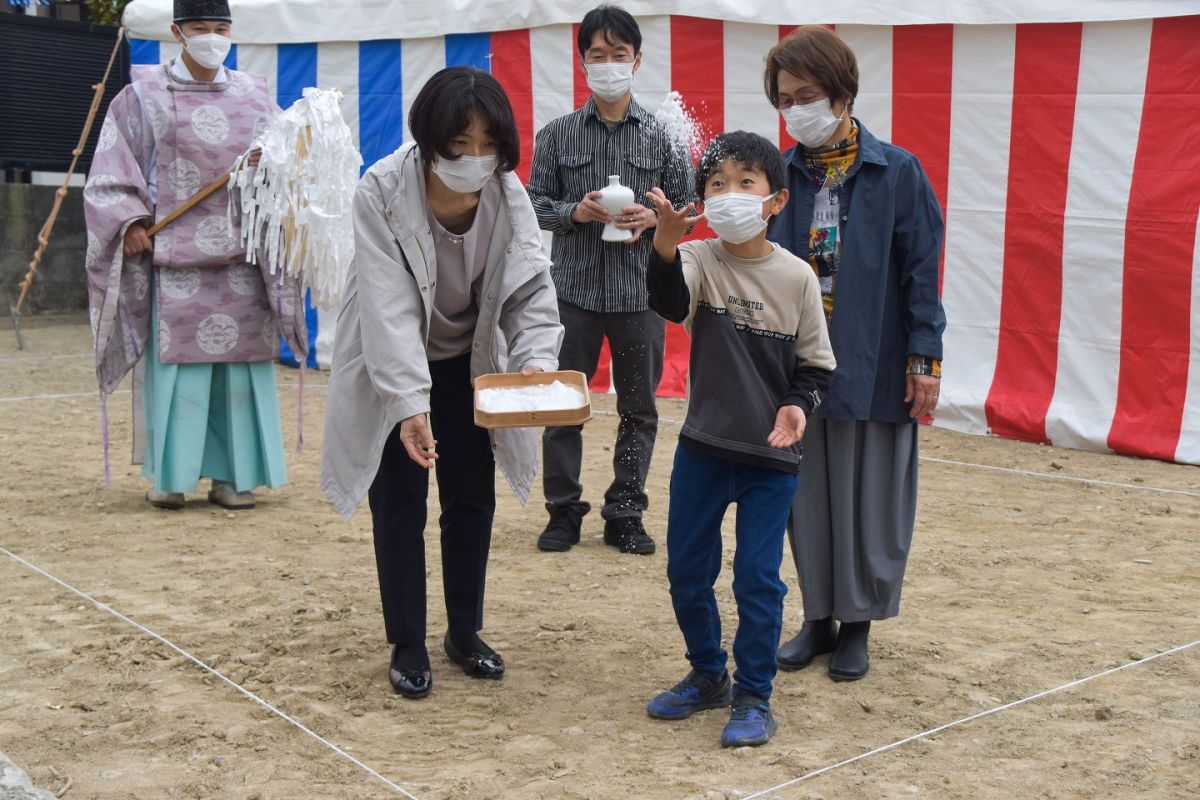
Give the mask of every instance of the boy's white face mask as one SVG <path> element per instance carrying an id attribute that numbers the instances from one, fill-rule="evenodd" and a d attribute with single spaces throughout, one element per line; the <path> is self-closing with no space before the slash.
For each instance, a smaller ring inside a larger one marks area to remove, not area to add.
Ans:
<path id="1" fill-rule="evenodd" d="M 813 148 L 819 147 L 829 140 L 841 123 L 845 113 L 841 116 L 833 116 L 830 101 L 827 97 L 804 105 L 794 105 L 781 112 L 789 134 L 804 147 Z"/>
<path id="2" fill-rule="evenodd" d="M 194 61 L 206 69 L 216 69 L 223 64 L 231 49 L 232 41 L 230 37 L 219 34 L 209 33 L 184 38 L 184 48 Z"/>
<path id="3" fill-rule="evenodd" d="M 609 102 L 613 102 L 620 99 L 632 88 L 634 62 L 624 63 L 598 63 L 585 65 L 585 69 L 588 86 L 597 97 Z"/>
<path id="4" fill-rule="evenodd" d="M 704 213 L 708 223 L 720 239 L 730 244 L 742 244 L 754 238 L 767 226 L 767 220 L 763 215 L 763 205 L 777 194 L 773 193 L 765 197 L 742 192 L 728 192 L 711 197 L 704 202 Z"/>
<path id="5" fill-rule="evenodd" d="M 433 163 L 431 169 L 450 190 L 460 193 L 473 193 L 482 190 L 495 171 L 498 165 L 498 155 L 477 156 L 463 155 L 454 160 L 438 157 Z"/>

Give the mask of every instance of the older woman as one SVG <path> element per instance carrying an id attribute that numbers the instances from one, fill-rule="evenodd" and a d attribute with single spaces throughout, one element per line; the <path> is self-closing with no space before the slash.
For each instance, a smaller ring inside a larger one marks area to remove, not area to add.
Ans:
<path id="1" fill-rule="evenodd" d="M 393 647 L 388 678 L 396 692 L 413 700 L 429 694 L 433 680 L 426 645 L 426 572 L 423 534 L 427 517 L 428 470 L 435 468 L 439 487 L 442 566 L 449 629 L 442 643 L 448 656 L 473 678 L 500 678 L 505 672 L 504 659 L 477 636 L 482 626 L 485 577 L 495 505 L 495 463 L 524 503 L 535 474 L 538 430 L 514 429 L 491 435 L 473 424 L 472 379 L 485 372 L 555 370 L 562 333 L 548 260 L 529 198 L 514 172 L 520 155 L 512 107 L 499 83 L 487 73 L 463 66 L 438 72 L 420 91 L 411 108 L 409 124 L 414 140 L 370 167 L 359 186 L 354 203 L 356 252 L 338 322 L 322 457 L 322 488 L 347 518 L 365 495 L 369 495 L 386 634 Z"/>
<path id="2" fill-rule="evenodd" d="M 918 158 L 873 136 L 852 113 L 859 83 L 855 54 L 828 28 L 813 26 L 799 28 L 767 54 L 764 90 L 798 144 L 786 153 L 792 202 L 782 211 L 771 238 L 806 260 L 818 274 L 837 367 L 826 400 L 810 423 L 789 536 L 801 586 L 805 620 L 798 634 L 779 648 L 778 663 L 784 669 L 803 669 L 818 655 L 832 652 L 828 672 L 835 681 L 857 681 L 869 671 L 867 640 L 871 622 L 896 616 L 915 519 L 918 459 L 918 419 L 937 407 L 945 318 L 937 291 L 944 218 Z"/>

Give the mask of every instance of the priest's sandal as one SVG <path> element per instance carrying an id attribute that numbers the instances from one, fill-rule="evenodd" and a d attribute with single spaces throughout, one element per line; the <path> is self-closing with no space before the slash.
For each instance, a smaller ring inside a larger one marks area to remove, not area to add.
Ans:
<path id="1" fill-rule="evenodd" d="M 253 509 L 257 503 L 252 491 L 237 492 L 233 484 L 222 481 L 214 480 L 208 498 L 210 502 L 230 510 L 238 510 Z"/>

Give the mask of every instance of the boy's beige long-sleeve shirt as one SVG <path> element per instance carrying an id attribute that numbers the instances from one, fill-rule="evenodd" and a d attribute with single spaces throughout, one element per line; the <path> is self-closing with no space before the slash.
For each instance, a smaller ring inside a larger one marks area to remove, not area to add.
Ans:
<path id="1" fill-rule="evenodd" d="M 652 306 L 662 317 L 684 324 L 692 339 L 689 372 L 688 410 L 680 439 L 700 449 L 735 460 L 790 471 L 798 468 L 802 448 L 775 449 L 766 443 L 781 404 L 798 404 L 809 416 L 819 406 L 835 362 L 824 317 L 818 280 L 809 265 L 776 245 L 767 257 L 746 260 L 730 254 L 717 239 L 681 243 L 673 265 L 652 256 L 647 279 Z"/>

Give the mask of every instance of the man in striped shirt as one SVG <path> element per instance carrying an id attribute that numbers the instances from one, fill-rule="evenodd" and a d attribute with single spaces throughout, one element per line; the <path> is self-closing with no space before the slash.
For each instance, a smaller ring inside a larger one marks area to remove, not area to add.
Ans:
<path id="1" fill-rule="evenodd" d="M 613 174 L 641 200 L 652 187 L 660 187 L 676 207 L 689 203 L 692 192 L 691 158 L 631 95 L 631 83 L 642 59 L 640 29 L 631 14 L 617 7 L 602 5 L 589 12 L 580 23 L 577 44 L 592 94 L 581 109 L 552 121 L 537 134 L 528 190 L 542 229 L 553 232 L 552 269 L 565 336 L 559 356 L 560 368 L 583 371 L 591 379 L 596 369 L 603 339 L 609 340 L 620 421 L 613 460 L 614 480 L 604 495 L 605 542 L 625 553 L 652 554 L 656 545 L 641 523 L 648 501 L 644 488 L 657 430 L 655 393 L 662 371 L 665 322 L 649 309 L 645 273 L 652 242 L 643 232 L 657 224 L 653 207 L 639 202 L 624 209 L 614 220 L 599 203 L 600 189 Z M 537 542 L 541 550 L 565 551 L 580 540 L 581 521 L 591 506 L 581 499 L 582 427 L 548 428 L 543 439 L 544 487 L 550 520 Z M 611 221 L 634 234 L 632 242 L 613 243 L 601 241 L 602 226 Z"/>

